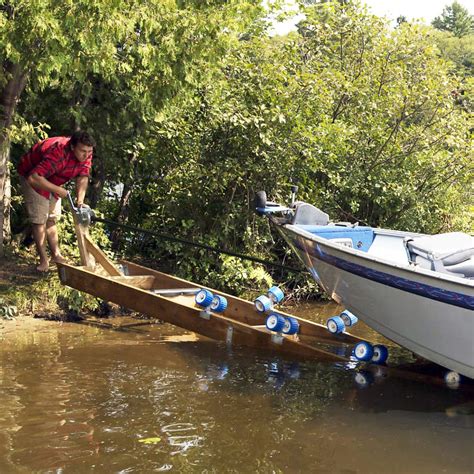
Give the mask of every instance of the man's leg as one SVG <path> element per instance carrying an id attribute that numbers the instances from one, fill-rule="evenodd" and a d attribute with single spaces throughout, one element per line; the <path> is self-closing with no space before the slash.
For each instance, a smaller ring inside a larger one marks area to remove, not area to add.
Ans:
<path id="1" fill-rule="evenodd" d="M 20 181 L 29 218 L 32 225 L 32 232 L 40 262 L 38 266 L 36 267 L 38 271 L 44 272 L 48 270 L 49 265 L 49 261 L 45 246 L 46 240 L 46 227 L 45 223 L 47 219 L 49 210 L 49 201 L 37 193 L 28 183 L 25 178 L 20 177 Z"/>
<path id="2" fill-rule="evenodd" d="M 62 263 L 67 261 L 62 257 L 60 251 L 56 223 L 55 219 L 48 218 L 46 225 L 46 232 L 47 238 L 53 261 L 57 263 Z"/>
<path id="3" fill-rule="evenodd" d="M 49 262 L 48 257 L 46 251 L 45 243 L 46 237 L 46 226 L 43 224 L 32 224 L 33 231 L 33 235 L 35 242 L 38 255 L 39 255 L 40 261 L 39 265 L 36 268 L 38 271 L 45 272 L 49 269 Z"/>
<path id="4" fill-rule="evenodd" d="M 49 203 L 49 212 L 48 219 L 46 223 L 46 230 L 47 238 L 49 246 L 51 252 L 52 260 L 56 263 L 64 263 L 67 261 L 62 256 L 60 252 L 59 246 L 59 242 L 56 224 L 57 219 L 59 219 L 61 215 L 61 199 L 56 199 L 53 197 L 51 197 Z"/>

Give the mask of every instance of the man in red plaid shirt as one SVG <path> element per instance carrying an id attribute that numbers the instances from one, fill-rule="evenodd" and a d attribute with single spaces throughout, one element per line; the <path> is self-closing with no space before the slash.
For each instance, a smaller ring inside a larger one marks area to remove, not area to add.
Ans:
<path id="1" fill-rule="evenodd" d="M 45 273 L 50 267 L 45 245 L 47 240 L 50 248 L 52 260 L 56 262 L 63 262 L 59 247 L 56 223 L 61 213 L 61 198 L 67 197 L 67 191 L 61 186 L 75 177 L 76 186 L 77 206 L 83 205 L 92 163 L 92 155 L 95 144 L 93 139 L 87 132 L 77 131 L 70 137 L 54 137 L 38 142 L 22 157 L 18 166 L 18 171 L 27 210 L 33 229 L 33 235 L 40 260 L 37 270 Z"/>

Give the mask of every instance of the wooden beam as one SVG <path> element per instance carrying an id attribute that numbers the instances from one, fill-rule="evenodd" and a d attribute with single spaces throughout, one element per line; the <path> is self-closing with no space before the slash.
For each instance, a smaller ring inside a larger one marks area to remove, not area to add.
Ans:
<path id="1" fill-rule="evenodd" d="M 125 276 L 111 276 L 110 278 L 114 281 L 122 283 L 136 287 L 141 289 L 150 290 L 154 286 L 155 277 L 151 275 L 143 275 Z"/>
<path id="2" fill-rule="evenodd" d="M 122 273 L 118 269 L 111 261 L 103 251 L 91 240 L 90 236 L 86 233 L 87 234 L 83 234 L 83 238 L 86 249 L 88 253 L 92 254 L 96 261 L 98 263 L 112 276 L 122 276 Z"/>
<path id="3" fill-rule="evenodd" d="M 82 265 L 90 269 L 94 269 L 95 265 L 95 261 L 93 257 L 89 252 L 87 248 L 86 239 L 88 236 L 88 228 L 80 224 L 77 217 L 76 213 L 72 210 L 74 225 L 77 239 L 81 262 Z"/>
<path id="4" fill-rule="evenodd" d="M 120 262 L 127 267 L 129 275 L 151 275 L 155 276 L 154 288 L 183 288 L 198 287 L 208 289 L 217 295 L 225 296 L 228 301 L 228 306 L 225 313 L 231 318 L 252 326 L 261 325 L 265 324 L 266 316 L 256 311 L 253 303 L 234 296 L 219 292 L 213 289 L 154 270 L 148 268 L 122 259 Z M 334 344 L 353 344 L 365 340 L 354 335 L 346 333 L 335 335 L 329 333 L 326 326 L 303 318 L 296 317 L 300 325 L 299 335 L 303 337 L 307 336 L 314 339 Z M 275 311 L 284 316 L 295 317 L 278 309 Z"/>
<path id="5" fill-rule="evenodd" d="M 268 351 L 281 353 L 298 358 L 315 358 L 319 360 L 346 362 L 347 359 L 328 351 L 299 342 L 289 337 L 284 337 L 279 340 L 275 338 L 274 334 L 254 328 L 235 319 L 218 314 L 212 313 L 209 319 L 202 317 L 202 311 L 198 308 L 193 308 L 142 289 L 135 288 L 108 277 L 104 277 L 66 264 L 58 264 L 60 278 L 62 283 L 74 288 L 134 310 L 213 339 L 224 341 L 233 345 L 248 346 Z"/>

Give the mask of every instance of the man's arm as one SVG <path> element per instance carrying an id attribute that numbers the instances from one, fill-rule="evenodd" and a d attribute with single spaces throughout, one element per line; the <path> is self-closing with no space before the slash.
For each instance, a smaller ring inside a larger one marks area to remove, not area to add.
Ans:
<path id="1" fill-rule="evenodd" d="M 28 182 L 32 187 L 43 190 L 58 194 L 61 198 L 65 198 L 67 195 L 67 190 L 59 186 L 55 185 L 42 176 L 41 176 L 36 173 L 32 173 L 27 179 Z"/>
<path id="2" fill-rule="evenodd" d="M 83 205 L 86 192 L 88 185 L 88 176 L 79 176 L 77 177 L 76 178 L 76 188 L 77 202 L 77 206 Z"/>

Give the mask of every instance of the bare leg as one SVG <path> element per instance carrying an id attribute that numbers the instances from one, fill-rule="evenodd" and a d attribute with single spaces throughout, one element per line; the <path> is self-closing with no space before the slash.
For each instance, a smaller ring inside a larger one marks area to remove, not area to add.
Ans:
<path id="1" fill-rule="evenodd" d="M 48 270 L 49 266 L 48 256 L 47 255 L 45 246 L 46 234 L 46 226 L 43 224 L 32 224 L 33 231 L 33 235 L 35 242 L 37 251 L 40 259 L 40 263 L 37 267 L 37 271 L 45 272 Z"/>
<path id="2" fill-rule="evenodd" d="M 48 243 L 50 248 L 53 261 L 57 263 L 62 263 L 66 261 L 62 256 L 59 249 L 59 244 L 56 223 L 55 219 L 48 219 L 46 223 L 46 232 Z"/>

